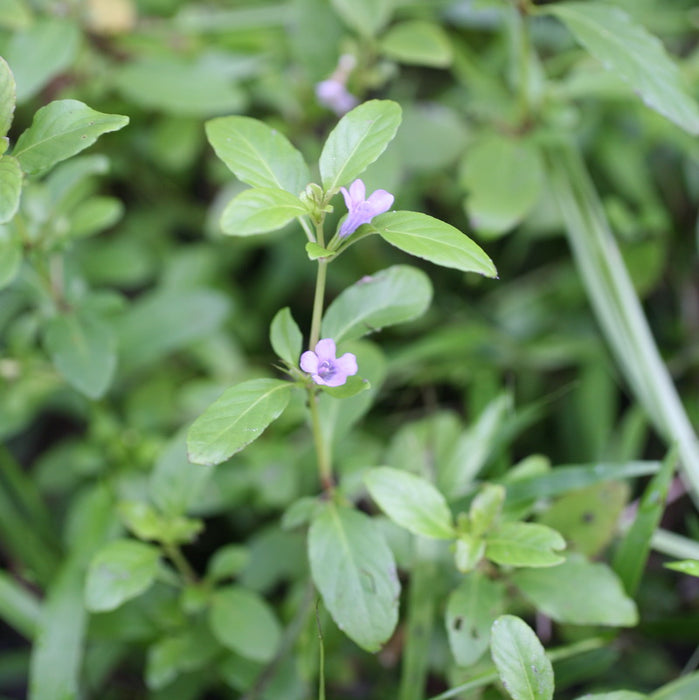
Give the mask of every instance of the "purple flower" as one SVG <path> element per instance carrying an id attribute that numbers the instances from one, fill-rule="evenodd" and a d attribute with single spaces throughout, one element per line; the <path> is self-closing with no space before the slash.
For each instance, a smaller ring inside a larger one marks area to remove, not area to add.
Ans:
<path id="1" fill-rule="evenodd" d="M 342 115 L 354 108 L 358 103 L 358 99 L 347 90 L 345 84 L 334 78 L 330 78 L 317 84 L 315 88 L 316 97 L 321 104 L 330 109 L 338 115 Z"/>
<path id="2" fill-rule="evenodd" d="M 321 385 L 336 387 L 345 384 L 348 376 L 357 374 L 358 369 L 356 357 L 353 353 L 345 353 L 340 358 L 336 358 L 336 346 L 333 339 L 322 339 L 315 345 L 315 352 L 307 351 L 302 354 L 300 360 L 300 365 L 303 370 L 311 375 L 314 382 Z"/>
<path id="3" fill-rule="evenodd" d="M 393 194 L 381 189 L 375 191 L 365 200 L 366 187 L 361 179 L 357 179 L 349 186 L 349 192 L 345 187 L 340 188 L 348 210 L 348 214 L 339 230 L 339 237 L 344 238 L 353 233 L 360 225 L 368 223 L 377 215 L 388 211 L 392 205 L 394 200 Z"/>

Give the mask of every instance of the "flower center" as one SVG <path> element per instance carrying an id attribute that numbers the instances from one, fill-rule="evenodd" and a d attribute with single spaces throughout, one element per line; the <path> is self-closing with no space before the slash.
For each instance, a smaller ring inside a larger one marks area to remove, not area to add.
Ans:
<path id="1" fill-rule="evenodd" d="M 317 373 L 324 381 L 334 376 L 336 369 L 333 363 L 329 360 L 325 360 L 319 364 Z"/>

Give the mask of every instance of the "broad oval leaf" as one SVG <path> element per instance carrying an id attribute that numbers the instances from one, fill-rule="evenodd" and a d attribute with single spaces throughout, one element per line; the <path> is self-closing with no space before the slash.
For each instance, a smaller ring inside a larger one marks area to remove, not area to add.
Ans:
<path id="1" fill-rule="evenodd" d="M 53 363 L 62 376 L 75 388 L 93 399 L 101 397 L 109 387 L 116 367 L 116 342 L 111 327 L 101 320 L 89 314 L 81 312 L 75 312 L 55 316 L 48 320 L 44 329 L 44 343 Z"/>
<path id="2" fill-rule="evenodd" d="M 14 77 L 8 64 L 0 55 L 0 141 L 7 134 L 12 122 L 15 109 L 16 93 L 16 87 Z M 0 146 L 0 153 L 3 153 L 5 149 Z"/>
<path id="3" fill-rule="evenodd" d="M 233 585 L 219 590 L 214 594 L 209 613 L 209 624 L 214 635 L 222 645 L 246 658 L 263 663 L 270 661 L 274 656 L 281 637 L 281 628 L 269 605 L 259 594 L 237 585 Z"/>
<path id="4" fill-rule="evenodd" d="M 246 103 L 246 96 L 225 71 L 214 69 L 205 57 L 194 62 L 172 55 L 165 57 L 147 57 L 129 61 L 116 71 L 115 86 L 127 100 L 148 109 L 160 110 L 168 114 L 204 117 L 241 111 Z"/>
<path id="5" fill-rule="evenodd" d="M 125 602 L 145 592 L 154 582 L 157 574 L 160 555 L 159 549 L 152 545 L 129 539 L 120 539 L 109 543 L 96 554 L 90 563 L 85 588 L 85 605 L 90 612 L 102 612 L 116 609 Z"/>
<path id="6" fill-rule="evenodd" d="M 460 179 L 467 192 L 465 205 L 471 226 L 484 236 L 493 237 L 504 233 L 520 222 L 537 202 L 544 184 L 544 168 L 540 153 L 530 142 L 507 137 L 500 134 L 487 134 L 473 143 L 464 156 Z"/>
<path id="7" fill-rule="evenodd" d="M 486 557 L 492 561 L 501 565 L 531 567 L 552 567 L 564 561 L 564 557 L 556 552 L 565 548 L 566 544 L 564 538 L 557 532 L 551 528 L 539 524 L 515 522 L 506 522 L 501 525 L 493 532 L 486 537 Z"/>
<path id="8" fill-rule="evenodd" d="M 12 156 L 4 155 L 0 157 L 0 224 L 8 222 L 13 218 L 19 207 L 23 175 L 18 161 Z"/>
<path id="9" fill-rule="evenodd" d="M 382 214 L 374 218 L 369 225 L 387 242 L 405 252 L 442 266 L 458 269 L 467 272 L 474 272 L 490 277 L 497 277 L 497 272 L 493 263 L 480 247 L 455 227 L 426 214 L 407 211 L 397 211 Z"/>
<path id="10" fill-rule="evenodd" d="M 47 170 L 57 163 L 83 150 L 93 144 L 101 134 L 122 129 L 130 121 L 127 116 L 100 113 L 76 100 L 56 100 L 38 110 L 35 115 L 31 126 L 21 134 L 13 151 L 13 156 L 17 158 L 25 173 L 34 173 Z"/>
<path id="11" fill-rule="evenodd" d="M 277 188 L 253 188 L 244 191 L 235 197 L 225 208 L 221 217 L 221 226 L 224 233 L 237 236 L 245 236 L 268 232 L 281 228 L 295 218 L 306 214 L 307 210 L 301 201 L 296 196 L 285 190 Z"/>
<path id="12" fill-rule="evenodd" d="M 491 580 L 482 571 L 473 571 L 465 576 L 459 586 L 451 592 L 447 600 L 445 623 L 451 650 L 457 665 L 466 667 L 476 663 L 489 647 L 491 626 L 504 607 L 505 599 L 505 588 L 503 583 Z"/>
<path id="13" fill-rule="evenodd" d="M 508 694 L 515 700 L 552 700 L 554 691 L 554 676 L 552 666 L 541 643 L 531 628 L 519 618 L 511 615 L 501 615 L 493 624 L 491 630 L 491 654 L 501 681 Z"/>
<path id="14" fill-rule="evenodd" d="M 350 183 L 381 155 L 395 135 L 401 120 L 401 107 L 391 100 L 371 100 L 360 105 L 344 115 L 329 135 L 322 149 L 319 164 L 323 185 L 326 191 L 331 193 L 337 191 L 339 187 Z"/>
<path id="15" fill-rule="evenodd" d="M 195 421 L 189 430 L 187 441 L 188 454 L 190 461 L 196 464 L 218 464 L 226 460 L 259 437 L 269 424 L 281 415 L 289 400 L 292 386 L 289 382 L 273 379 L 254 379 L 228 389 Z"/>
<path id="16" fill-rule="evenodd" d="M 286 307 L 277 312 L 273 319 L 270 328 L 270 340 L 272 347 L 277 355 L 291 366 L 297 367 L 302 350 L 303 336 L 288 307 Z"/>
<path id="17" fill-rule="evenodd" d="M 512 581 L 538 609 L 558 622 L 587 625 L 632 626 L 638 622 L 638 614 L 634 602 L 625 593 L 619 579 L 606 564 L 589 562 L 579 557 L 571 557 L 563 563 L 552 568 L 522 570 L 513 573 Z"/>
<path id="18" fill-rule="evenodd" d="M 419 269 L 403 265 L 396 265 L 373 275 L 364 277 L 341 293 L 329 306 L 324 316 L 322 324 L 322 336 L 334 339 L 337 343 L 358 338 L 366 334 L 379 330 L 385 326 L 405 322 L 418 317 L 426 311 L 432 298 L 432 285 L 427 275 Z"/>
<path id="19" fill-rule="evenodd" d="M 331 0 L 333 7 L 337 13 L 348 26 L 365 36 L 374 36 L 379 30 L 383 28 L 390 18 L 393 10 L 394 0 Z"/>
<path id="20" fill-rule="evenodd" d="M 380 45 L 382 53 L 402 63 L 442 68 L 450 65 L 452 61 L 452 50 L 448 36 L 441 26 L 432 22 L 421 20 L 408 20 L 391 27 L 382 38 Z"/>
<path id="21" fill-rule="evenodd" d="M 365 483 L 372 497 L 385 513 L 399 525 L 418 535 L 442 539 L 451 539 L 455 537 L 452 515 L 444 497 L 430 482 L 414 474 L 389 467 L 379 467 L 368 471 L 364 478 Z"/>
<path id="22" fill-rule="evenodd" d="M 658 112 L 691 134 L 699 134 L 699 106 L 684 87 L 680 70 L 667 53 L 659 39 L 634 22 L 626 12 L 611 5 L 594 2 L 566 2 L 548 6 L 543 11 L 552 14 L 562 21 L 580 43 L 609 70 L 629 84 L 646 105 Z"/>
<path id="23" fill-rule="evenodd" d="M 53 16 L 42 18 L 32 22 L 26 29 L 16 32 L 5 46 L 4 55 L 12 69 L 16 83 L 17 102 L 23 103 L 35 95 L 53 78 L 71 66 L 76 56 L 80 44 L 81 34 L 79 25 L 74 21 Z"/>
<path id="24" fill-rule="evenodd" d="M 311 180 L 308 168 L 301 154 L 288 140 L 284 135 L 260 121 L 249 117 L 236 116 L 218 118 L 208 121 L 205 126 L 207 137 L 217 155 L 240 180 L 254 187 L 261 188 L 280 188 L 295 195 L 300 194 Z"/>
<path id="25" fill-rule="evenodd" d="M 392 635 L 398 620 L 398 601 L 400 587 L 393 555 L 377 525 L 366 514 L 328 503 L 314 519 L 309 531 L 308 548 L 312 577 L 322 596 L 326 606 L 339 628 L 361 647 L 368 651 L 376 651 Z"/>

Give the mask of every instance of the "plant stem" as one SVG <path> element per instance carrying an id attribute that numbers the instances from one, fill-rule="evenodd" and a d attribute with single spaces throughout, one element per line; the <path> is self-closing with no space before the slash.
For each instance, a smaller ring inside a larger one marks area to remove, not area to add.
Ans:
<path id="1" fill-rule="evenodd" d="M 186 583 L 191 584 L 196 583 L 197 579 L 197 576 L 177 545 L 164 543 L 163 547 L 168 557 L 173 563 Z"/>
<path id="2" fill-rule="evenodd" d="M 323 490 L 329 494 L 332 494 L 334 486 L 332 474 L 331 455 L 323 436 L 317 403 L 317 398 L 314 387 L 309 388 L 309 401 L 312 423 L 312 429 L 317 458 L 318 468 L 321 483 Z"/>
<path id="3" fill-rule="evenodd" d="M 324 259 L 319 259 L 313 308 L 312 322 L 309 343 L 309 348 L 313 350 L 320 338 L 320 330 L 323 308 L 327 270 L 327 263 Z"/>

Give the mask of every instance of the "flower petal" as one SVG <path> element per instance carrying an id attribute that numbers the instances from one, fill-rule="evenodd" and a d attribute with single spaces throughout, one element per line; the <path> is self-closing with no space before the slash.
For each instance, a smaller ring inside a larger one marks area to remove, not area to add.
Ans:
<path id="1" fill-rule="evenodd" d="M 351 353 L 345 353 L 335 361 L 335 366 L 338 372 L 347 376 L 354 375 L 358 372 L 358 366 L 356 356 Z"/>
<path id="2" fill-rule="evenodd" d="M 369 197 L 367 201 L 372 212 L 372 217 L 385 212 L 389 210 L 394 201 L 394 196 L 390 193 L 382 189 L 380 189 L 373 192 Z"/>
<path id="3" fill-rule="evenodd" d="M 317 372 L 319 364 L 319 360 L 315 352 L 310 351 L 306 351 L 301 355 L 300 362 L 300 366 L 302 370 L 308 373 L 313 374 Z"/>
<path id="4" fill-rule="evenodd" d="M 359 178 L 352 182 L 349 188 L 349 193 L 351 197 L 352 201 L 355 206 L 365 200 L 366 189 L 364 182 Z"/>
<path id="5" fill-rule="evenodd" d="M 317 356 L 318 362 L 322 362 L 326 360 L 335 361 L 336 353 L 336 346 L 334 340 L 330 338 L 319 340 L 315 348 L 315 353 Z"/>

